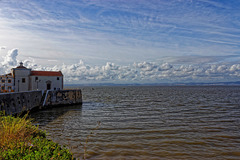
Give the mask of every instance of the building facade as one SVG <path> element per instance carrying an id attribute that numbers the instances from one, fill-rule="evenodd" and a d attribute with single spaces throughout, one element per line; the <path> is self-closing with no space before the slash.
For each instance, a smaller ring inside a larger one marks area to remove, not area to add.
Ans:
<path id="1" fill-rule="evenodd" d="M 62 90 L 63 88 L 63 75 L 61 71 L 34 71 L 23 66 L 23 65 L 22 61 L 19 66 L 11 69 L 11 73 L 4 75 L 0 76 L 0 80 L 1 93 L 6 92 L 20 92 L 24 91 L 41 90 Z"/>
<path id="2" fill-rule="evenodd" d="M 11 73 L 3 75 L 0 75 L 0 91 L 1 93 L 10 92 L 14 92 L 13 82 L 14 83 L 13 77 Z"/>

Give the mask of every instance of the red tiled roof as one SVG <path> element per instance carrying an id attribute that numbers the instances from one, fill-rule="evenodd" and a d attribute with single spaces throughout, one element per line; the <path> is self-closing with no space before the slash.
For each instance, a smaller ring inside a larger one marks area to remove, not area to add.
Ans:
<path id="1" fill-rule="evenodd" d="M 31 71 L 31 76 L 63 76 L 63 75 L 61 71 Z"/>

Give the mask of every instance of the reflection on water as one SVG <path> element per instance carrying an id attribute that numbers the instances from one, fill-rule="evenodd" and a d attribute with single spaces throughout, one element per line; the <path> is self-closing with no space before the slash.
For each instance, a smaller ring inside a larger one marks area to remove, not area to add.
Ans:
<path id="1" fill-rule="evenodd" d="M 71 111 L 79 111 L 81 114 L 82 106 L 83 105 L 71 105 L 73 106 L 69 106 L 61 107 L 63 106 L 57 107 L 55 107 L 31 113 L 31 115 L 30 116 L 34 118 L 35 125 L 39 125 L 41 127 L 45 126 L 49 123 L 55 120 L 61 116 L 62 116 L 68 112 Z"/>
<path id="2" fill-rule="evenodd" d="M 49 137 L 60 144 L 68 146 L 77 158 L 81 159 L 83 155 L 83 146 L 87 136 L 97 125 L 97 121 L 101 122 L 100 128 L 94 132 L 87 145 L 88 159 L 191 159 L 240 159 L 240 87 L 93 87 L 82 87 L 84 104 L 81 106 L 72 106 L 60 108 L 55 108 L 41 111 L 32 115 L 38 121 L 40 128 L 49 132 Z"/>

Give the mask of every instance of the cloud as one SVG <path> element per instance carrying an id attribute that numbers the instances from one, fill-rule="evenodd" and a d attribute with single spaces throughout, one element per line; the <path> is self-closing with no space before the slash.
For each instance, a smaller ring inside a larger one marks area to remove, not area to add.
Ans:
<path id="1" fill-rule="evenodd" d="M 8 47 L 21 46 L 24 51 L 25 57 L 35 57 L 39 56 L 37 60 L 33 58 L 28 58 L 23 61 L 27 67 L 37 70 L 62 70 L 66 83 L 96 83 L 101 82 L 132 83 L 137 82 L 141 83 L 152 82 L 189 82 L 193 81 L 198 82 L 238 80 L 240 69 L 238 56 L 240 47 L 239 44 L 239 11 L 229 4 L 231 3 L 221 2 L 216 2 L 211 0 L 189 1 L 150 1 L 146 0 L 140 1 L 136 0 L 130 1 L 114 1 L 110 0 L 103 3 L 99 0 L 78 2 L 74 1 L 55 0 L 49 1 L 21 1 L 11 0 L 0 2 L 1 7 L 0 12 L 0 42 Z M 9 72 L 10 68 L 16 66 L 19 61 L 17 49 L 7 52 L 7 55 L 0 64 L 1 72 Z M 45 65 L 39 63 L 41 57 Z M 235 2 L 235 6 L 239 6 L 239 2 Z M 169 56 L 163 60 L 162 56 Z M 49 57 L 55 57 L 50 61 Z M 49 62 L 53 64 L 49 67 Z M 61 64 L 64 62 L 69 64 Z"/>
<path id="2" fill-rule="evenodd" d="M 240 48 L 239 43 L 239 14 L 234 6 L 239 6 L 239 2 L 232 6 L 226 2 L 217 2 L 210 0 L 192 1 L 152 1 L 145 0 L 139 1 L 135 0 L 131 1 L 117 1 L 109 0 L 103 3 L 99 0 L 78 2 L 70 0 L 70 1 L 59 0 L 45 1 L 10 0 L 0 2 L 1 9 L 0 10 L 0 42 L 11 47 L 19 46 L 24 49 L 25 56 L 35 54 L 46 58 L 51 51 L 51 57 L 58 56 L 61 63 L 67 59 L 63 56 L 58 54 L 60 52 L 64 55 L 68 54 L 69 60 L 73 62 L 75 57 L 84 59 L 84 61 L 101 64 L 107 62 L 121 63 L 125 62 L 130 63 L 134 61 L 153 61 L 164 56 L 200 55 L 200 56 L 232 55 L 238 53 Z"/>
<path id="3" fill-rule="evenodd" d="M 81 81 L 104 82 L 134 83 L 135 82 L 141 83 L 154 82 L 198 82 L 221 81 L 226 81 L 230 79 L 235 80 L 239 79 L 239 65 L 234 64 L 232 65 L 222 65 L 224 64 L 201 66 L 197 66 L 187 65 L 189 66 L 181 65 L 180 67 L 165 63 L 160 64 L 152 62 L 140 62 L 142 63 L 137 63 L 127 66 L 119 66 L 114 64 L 114 68 L 109 67 L 109 62 L 104 66 L 100 67 L 96 67 L 83 65 L 79 65 L 72 70 L 74 74 L 70 76 L 66 75 L 66 80 L 70 82 L 72 79 L 76 83 Z"/>
<path id="4" fill-rule="evenodd" d="M 4 59 L 2 63 L 3 66 L 16 66 L 17 64 L 17 59 L 16 59 L 18 55 L 18 49 L 12 49 L 11 51 L 10 49 L 5 57 L 3 57 Z"/>
<path id="5" fill-rule="evenodd" d="M 11 68 L 16 66 L 17 64 L 18 49 L 11 49 L 13 50 L 9 50 L 7 53 L 7 55 L 2 57 L 3 59 L 1 63 L 0 61 L 0 73 L 5 74 L 5 73 L 9 73 Z"/>
<path id="6" fill-rule="evenodd" d="M 34 70 L 41 70 L 56 71 L 61 70 L 64 75 L 64 83 L 75 83 L 79 84 L 84 83 L 147 83 L 158 83 L 187 82 L 210 82 L 233 81 L 238 81 L 240 77 L 240 67 L 239 63 L 234 62 L 230 63 L 223 63 L 221 62 L 213 64 L 209 63 L 201 64 L 182 65 L 176 64 L 171 64 L 167 62 L 140 62 L 127 65 L 118 65 L 112 62 L 108 62 L 103 65 L 90 65 L 86 64 L 81 60 L 77 63 L 66 65 L 66 64 L 51 66 L 43 66 L 36 63 L 34 58 L 28 58 L 23 61 L 24 65 L 28 68 L 32 68 Z M 21 62 L 17 59 L 18 55 L 18 49 L 13 49 L 8 51 L 7 56 L 5 56 L 3 62 L 0 63 L 0 70 L 2 73 L 9 73 L 12 67 L 16 67 L 18 62 Z"/>
<path id="7" fill-rule="evenodd" d="M 86 64 L 81 60 L 77 63 L 68 65 L 64 64 L 50 67 L 41 66 L 36 63 L 34 58 L 29 58 L 23 61 L 24 65 L 28 68 L 32 68 L 34 70 L 41 70 L 56 71 L 61 70 L 64 75 L 64 79 L 65 83 L 78 83 L 76 84 L 86 83 L 146 83 L 189 82 L 208 82 L 231 81 L 235 81 L 239 80 L 240 76 L 240 65 L 237 63 L 232 63 L 224 64 L 220 62 L 215 64 L 207 64 L 201 65 L 197 64 L 185 65 L 172 64 L 165 62 L 145 62 L 147 61 L 125 65 L 118 65 L 112 62 L 108 62 L 104 65 L 90 65 Z M 18 55 L 18 49 L 13 49 L 8 51 L 7 56 L 5 56 L 3 62 L 0 63 L 0 71 L 3 73 L 9 73 L 11 68 L 16 66 L 18 62 L 21 62 L 17 59 Z"/>

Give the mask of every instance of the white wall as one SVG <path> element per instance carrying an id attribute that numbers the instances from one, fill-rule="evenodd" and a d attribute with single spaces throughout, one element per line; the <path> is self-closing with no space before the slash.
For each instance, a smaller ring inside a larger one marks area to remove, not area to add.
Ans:
<path id="1" fill-rule="evenodd" d="M 58 89 L 62 90 L 63 88 L 63 78 L 62 76 L 34 76 L 30 76 L 30 90 L 47 90 L 47 83 L 50 82 L 51 82 L 50 85 L 51 83 L 50 87 L 51 86 L 50 90 L 60 90 Z M 38 80 L 36 80 L 36 77 L 38 77 Z M 57 81 L 57 77 L 60 79 L 58 80 Z"/>
<path id="2" fill-rule="evenodd" d="M 15 81 L 15 92 L 29 91 L 29 76 L 31 72 L 31 69 L 30 69 L 14 68 L 12 71 L 14 75 Z M 25 78 L 25 83 L 24 81 Z"/>

